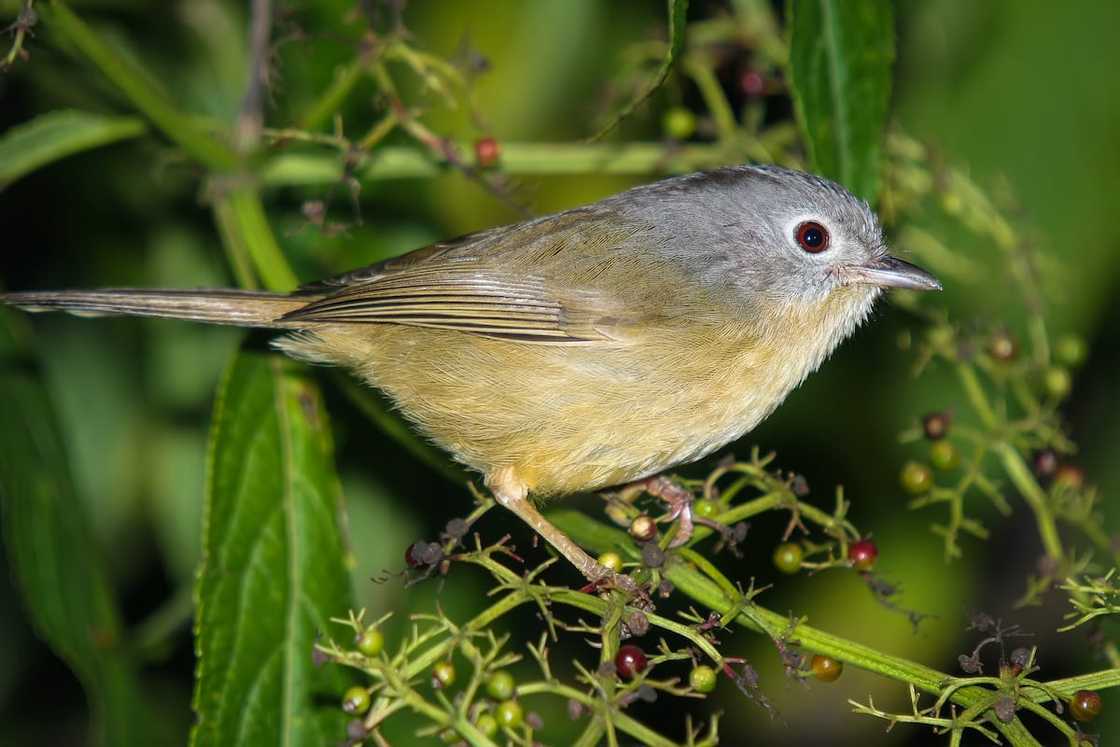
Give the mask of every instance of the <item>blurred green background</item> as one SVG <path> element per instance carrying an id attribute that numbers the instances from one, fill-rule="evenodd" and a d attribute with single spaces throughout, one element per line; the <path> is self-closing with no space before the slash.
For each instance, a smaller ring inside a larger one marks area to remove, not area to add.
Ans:
<path id="1" fill-rule="evenodd" d="M 1120 26 L 1120 5 L 1109 0 L 1060 5 L 1037 0 L 898 2 L 898 52 L 893 121 L 986 184 L 1006 176 L 1044 248 L 1053 329 L 1078 332 L 1090 341 L 1090 359 L 1079 375 L 1067 410 L 1089 479 L 1101 485 L 1110 531 L 1120 519 L 1110 499 L 1120 487 L 1120 422 L 1115 391 L 1120 363 L 1120 222 L 1115 221 L 1120 169 L 1120 52 L 1107 33 Z M 915 635 L 904 618 L 881 609 L 850 574 L 777 580 L 768 560 L 785 518 L 757 521 L 737 577 L 781 582 L 765 599 L 769 607 L 807 615 L 813 624 L 950 672 L 974 640 L 965 630 L 969 612 L 980 609 L 1036 630 L 1046 679 L 1096 668 L 1079 633 L 1053 634 L 1065 609 L 1060 595 L 1040 609 L 1011 609 L 1040 553 L 1030 517 L 1019 503 L 1009 521 L 978 504 L 975 509 L 995 531 L 987 543 L 965 539 L 965 558 L 947 565 L 928 525 L 941 515 L 908 512 L 895 476 L 910 450 L 898 444 L 897 433 L 927 409 L 959 405 L 951 380 L 935 371 L 916 380 L 895 340 L 916 322 L 889 304 L 767 422 L 736 447 L 741 455 L 754 443 L 779 452 L 779 465 L 805 473 L 820 504 L 831 504 L 831 485 L 843 483 L 858 526 L 873 532 L 881 550 L 880 570 L 903 587 L 905 605 L 937 614 Z M 41 317 L 30 322 L 68 441 L 74 472 L 130 623 L 139 625 L 191 584 L 198 551 L 206 440 L 214 387 L 242 332 L 159 321 Z M 33 174 L 0 193 L 1 281 L 9 289 L 115 285 L 191 287 L 232 283 L 196 174 L 151 137 L 79 155 Z M 409 2 L 404 19 L 420 46 L 453 58 L 465 41 L 491 62 L 475 93 L 486 123 L 438 111 L 425 120 L 435 131 L 467 140 L 490 133 L 500 141 L 576 141 L 589 133 L 607 82 L 631 43 L 664 37 L 664 2 L 553 0 L 450 2 Z M 337 433 L 338 461 L 347 494 L 358 597 L 373 612 L 430 607 L 436 597 L 452 618 L 478 608 L 485 579 L 470 573 L 409 589 L 369 581 L 384 569 L 399 570 L 404 548 L 467 509 L 467 492 L 444 481 L 382 434 L 320 373 Z M 306 224 L 300 212 L 304 200 L 329 198 L 332 219 L 352 221 L 348 198 L 323 186 L 269 194 L 269 215 L 283 247 L 304 281 L 360 265 L 436 240 L 515 219 L 517 214 L 460 174 L 433 179 L 366 182 L 360 195 L 363 224 L 331 237 Z M 230 121 L 238 108 L 245 75 L 245 4 L 215 0 L 74 2 L 114 33 L 189 110 Z M 903 726 L 884 736 L 881 723 L 849 714 L 848 697 L 905 710 L 905 690 L 895 683 L 850 670 L 837 685 L 805 688 L 784 678 L 770 643 L 741 633 L 729 647 L 753 661 L 782 716 L 772 720 L 728 687 L 720 688 L 726 744 L 923 744 L 941 741 Z M 66 669 L 30 632 L 6 572 L 0 574 L 0 744 L 83 744 L 87 715 L 81 689 Z M 270 121 L 288 121 L 352 54 L 347 1 L 281 3 L 292 39 L 280 47 Z M 115 99 L 103 81 L 36 38 L 29 61 L 0 76 L 0 130 L 60 107 L 96 109 Z M 186 619 L 177 636 L 152 651 L 145 676 L 171 732 L 185 735 L 190 722 L 192 651 Z M 540 213 L 591 201 L 642 180 L 591 176 L 518 179 L 518 195 Z M 950 288 L 944 299 L 955 319 L 1020 319 L 1013 285 L 995 272 L 983 287 Z M 621 132 L 629 140 L 660 139 L 660 111 L 679 101 L 694 105 L 696 92 L 673 80 Z M 376 115 L 371 89 L 345 111 L 347 128 L 362 133 Z M 491 539 L 508 530 L 526 543 L 525 530 L 508 518 L 490 515 L 481 528 Z M 724 4 L 695 1 L 689 18 L 715 16 Z M 0 24 L 14 18 L 17 2 L 0 0 Z M 952 250 L 979 256 L 985 248 L 961 239 Z M 561 736 L 566 715 L 541 712 Z M 409 723 L 388 732 L 407 744 Z M 636 712 L 658 722 L 657 704 Z M 1120 734 L 1117 716 L 1100 729 Z M 509 628 L 535 625 L 529 613 Z"/>

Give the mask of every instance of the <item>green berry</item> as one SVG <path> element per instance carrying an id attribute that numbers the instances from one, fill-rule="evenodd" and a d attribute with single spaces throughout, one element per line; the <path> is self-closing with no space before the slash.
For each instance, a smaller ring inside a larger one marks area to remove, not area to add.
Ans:
<path id="1" fill-rule="evenodd" d="M 685 140 L 692 136 L 696 129 L 696 116 L 690 111 L 682 107 L 673 107 L 664 114 L 662 121 L 663 132 L 670 138 L 676 140 Z"/>
<path id="2" fill-rule="evenodd" d="M 942 439 L 932 443 L 929 452 L 929 457 L 930 461 L 935 468 L 945 471 L 950 471 L 959 467 L 961 459 L 958 449 L 950 441 Z"/>
<path id="3" fill-rule="evenodd" d="M 918 462 L 910 461 L 905 464 L 900 474 L 900 481 L 903 488 L 908 492 L 914 495 L 926 494 L 933 485 L 933 474 L 929 466 Z"/>
<path id="4" fill-rule="evenodd" d="M 366 712 L 370 705 L 370 696 L 368 691 L 364 687 L 356 686 L 347 690 L 344 695 L 342 702 L 342 709 L 347 713 L 353 715 L 360 715 Z"/>
<path id="5" fill-rule="evenodd" d="M 438 688 L 446 688 L 450 686 L 454 683 L 456 676 L 455 668 L 452 662 L 448 661 L 442 661 L 434 665 L 432 669 L 432 686 Z"/>
<path id="6" fill-rule="evenodd" d="M 356 641 L 356 647 L 362 653 L 368 656 L 376 656 L 382 651 L 384 643 L 384 637 L 381 631 L 377 628 L 371 626 L 358 635 Z"/>
<path id="7" fill-rule="evenodd" d="M 621 557 L 618 553 L 612 552 L 605 552 L 599 556 L 597 560 L 600 565 L 615 573 L 621 572 L 623 562 Z"/>
<path id="8" fill-rule="evenodd" d="M 498 732 L 498 723 L 494 716 L 488 713 L 483 713 L 477 717 L 475 724 L 479 731 L 489 738 L 494 737 Z"/>
<path id="9" fill-rule="evenodd" d="M 1100 696 L 1097 692 L 1089 690 L 1080 690 L 1075 692 L 1069 703 L 1070 712 L 1078 722 L 1087 722 L 1096 718 L 1102 712 L 1102 701 Z"/>
<path id="10" fill-rule="evenodd" d="M 717 674 L 713 668 L 705 665 L 699 665 L 692 669 L 689 676 L 689 683 L 691 688 L 697 692 L 706 693 L 710 693 L 715 689 L 717 682 Z"/>
<path id="11" fill-rule="evenodd" d="M 712 518 L 722 512 L 722 506 L 717 502 L 706 498 L 693 502 L 692 511 L 694 515 L 703 518 Z"/>
<path id="12" fill-rule="evenodd" d="M 508 700 L 513 696 L 515 688 L 515 681 L 513 676 L 507 670 L 498 670 L 490 675 L 486 683 L 486 688 L 488 695 L 498 701 Z"/>
<path id="13" fill-rule="evenodd" d="M 803 552 L 801 547 L 797 544 L 790 542 L 780 544 L 776 549 L 772 557 L 773 562 L 776 568 L 783 573 L 790 574 L 795 574 L 800 570 L 803 557 Z"/>
<path id="14" fill-rule="evenodd" d="M 1052 398 L 1060 400 L 1065 398 L 1069 393 L 1072 387 L 1072 378 L 1068 369 L 1061 366 L 1050 366 L 1044 374 L 1043 381 L 1046 391 Z"/>
<path id="15" fill-rule="evenodd" d="M 988 349 L 991 356 L 997 360 L 1004 362 L 1009 362 L 1016 358 L 1018 351 L 1018 345 L 1016 339 L 1009 333 L 1005 331 L 999 331 L 993 335 L 988 344 Z"/>
<path id="16" fill-rule="evenodd" d="M 1070 367 L 1077 367 L 1084 363 L 1087 356 L 1087 344 L 1081 337 L 1074 335 L 1065 335 L 1056 342 L 1054 351 L 1056 359 L 1063 364 Z"/>
<path id="17" fill-rule="evenodd" d="M 963 209 L 964 205 L 962 198 L 955 193 L 947 192 L 941 196 L 941 205 L 943 210 L 948 214 L 954 216 L 960 214 Z"/>
<path id="18" fill-rule="evenodd" d="M 953 327 L 946 325 L 940 325 L 928 328 L 927 334 L 927 338 L 932 347 L 939 350 L 948 347 L 954 342 L 955 336 L 955 331 Z"/>
<path id="19" fill-rule="evenodd" d="M 811 670 L 814 677 L 823 682 L 832 682 L 838 679 L 841 675 L 843 671 L 843 663 L 830 657 L 818 654 L 813 656 L 811 662 Z"/>
<path id="20" fill-rule="evenodd" d="M 520 726 L 523 720 L 523 710 L 519 703 L 515 700 L 510 699 L 501 702 L 496 708 L 494 712 L 494 716 L 500 726 L 506 728 L 515 729 Z"/>

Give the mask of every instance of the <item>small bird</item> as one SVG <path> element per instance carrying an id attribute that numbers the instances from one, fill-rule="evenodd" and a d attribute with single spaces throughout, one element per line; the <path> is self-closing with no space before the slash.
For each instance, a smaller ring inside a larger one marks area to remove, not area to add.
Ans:
<path id="1" fill-rule="evenodd" d="M 770 166 L 733 166 L 659 181 L 577 208 L 439 243 L 284 294 L 231 290 L 161 290 L 119 289 L 6 293 L 0 301 L 32 311 L 65 310 L 82 314 L 127 314 L 286 330 L 274 347 L 300 360 L 343 366 L 388 395 L 414 427 L 482 476 L 495 498 L 545 538 L 589 580 L 599 582 L 612 575 L 539 513 L 533 499 L 611 487 L 649 478 L 677 465 L 699 459 L 753 429 L 866 318 L 884 288 L 941 289 L 930 273 L 888 254 L 879 223 L 869 206 L 835 183 L 814 175 Z"/>

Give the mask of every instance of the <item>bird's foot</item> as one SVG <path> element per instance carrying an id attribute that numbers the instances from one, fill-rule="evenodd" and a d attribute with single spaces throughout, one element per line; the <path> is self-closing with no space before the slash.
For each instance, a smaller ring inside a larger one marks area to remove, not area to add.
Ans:
<path id="1" fill-rule="evenodd" d="M 659 499 L 667 505 L 668 511 L 658 521 L 668 521 L 679 520 L 678 531 L 670 543 L 669 548 L 678 547 L 688 542 L 693 533 L 694 527 L 692 512 L 693 494 L 665 477 L 660 475 L 644 480 L 642 486 L 645 491 Z"/>
<path id="2" fill-rule="evenodd" d="M 587 584 L 580 588 L 580 592 L 596 594 L 605 591 L 618 590 L 627 595 L 629 603 L 638 608 L 649 610 L 654 608 L 653 602 L 646 589 L 636 582 L 634 578 L 626 574 L 619 573 L 597 564 L 596 575 L 593 579 L 589 573 L 589 580 Z"/>

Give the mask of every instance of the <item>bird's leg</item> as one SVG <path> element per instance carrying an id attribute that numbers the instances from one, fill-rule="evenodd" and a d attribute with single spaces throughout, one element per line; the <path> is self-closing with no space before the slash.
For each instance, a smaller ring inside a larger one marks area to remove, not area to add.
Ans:
<path id="1" fill-rule="evenodd" d="M 488 476 L 487 483 L 499 504 L 513 512 L 533 530 L 547 541 L 585 577 L 595 586 L 607 581 L 612 582 L 627 593 L 636 594 L 640 592 L 633 580 L 623 574 L 617 574 L 600 564 L 563 532 L 544 517 L 527 497 L 528 493 L 526 486 L 518 480 L 511 469 L 502 469 Z"/>
<path id="2" fill-rule="evenodd" d="M 645 491 L 659 499 L 667 505 L 669 511 L 660 519 L 668 521 L 679 519 L 680 523 L 677 533 L 671 542 L 669 547 L 677 547 L 683 545 L 691 538 L 694 527 L 691 509 L 694 496 L 691 492 L 674 483 L 666 477 L 660 475 L 645 479 L 640 484 Z"/>

